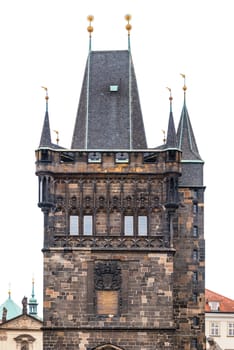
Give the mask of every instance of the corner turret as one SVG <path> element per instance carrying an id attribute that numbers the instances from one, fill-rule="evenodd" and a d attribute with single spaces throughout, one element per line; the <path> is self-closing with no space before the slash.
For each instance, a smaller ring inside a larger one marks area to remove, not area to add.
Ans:
<path id="1" fill-rule="evenodd" d="M 184 92 L 184 101 L 180 119 L 177 131 L 178 148 L 182 151 L 182 161 L 181 159 L 182 167 L 182 176 L 180 179 L 180 185 L 183 186 L 199 186 L 197 187 L 203 186 L 203 168 L 204 162 L 201 157 L 199 153 L 194 134 L 190 120 L 189 115 L 186 104 L 186 92 L 187 88 L 185 84 L 185 75 L 181 75 L 184 79 L 184 84 L 183 88 Z"/>

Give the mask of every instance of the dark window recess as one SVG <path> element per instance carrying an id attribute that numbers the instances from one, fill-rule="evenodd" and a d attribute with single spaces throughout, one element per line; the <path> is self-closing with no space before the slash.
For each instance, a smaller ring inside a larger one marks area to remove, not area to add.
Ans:
<path id="1" fill-rule="evenodd" d="M 197 303 L 198 297 L 197 293 L 193 293 L 192 297 L 192 301 L 195 303 Z"/>
<path id="2" fill-rule="evenodd" d="M 41 150 L 40 153 L 40 161 L 44 162 L 48 162 L 51 161 L 50 154 L 51 153 L 47 150 Z"/>
<path id="3" fill-rule="evenodd" d="M 192 349 L 199 349 L 197 348 L 198 344 L 197 339 L 195 338 L 193 338 L 191 342 L 191 345 Z"/>
<path id="4" fill-rule="evenodd" d="M 167 153 L 167 161 L 175 161 L 176 159 L 176 151 L 174 150 L 169 150 Z"/>
<path id="5" fill-rule="evenodd" d="M 198 205 L 197 204 L 193 204 L 193 214 L 195 214 L 195 216 L 198 212 Z"/>
<path id="6" fill-rule="evenodd" d="M 88 155 L 88 162 L 91 163 L 101 163 L 102 158 L 101 157 L 101 153 L 99 152 L 90 152 Z"/>
<path id="7" fill-rule="evenodd" d="M 143 159 L 144 161 L 144 163 L 157 163 L 158 161 L 158 155 L 154 153 L 144 153 Z"/>
<path id="8" fill-rule="evenodd" d="M 198 237 L 198 227 L 197 226 L 193 226 L 193 237 L 196 238 Z"/>
<path id="9" fill-rule="evenodd" d="M 195 316 L 196 317 L 193 317 L 192 323 L 193 321 L 193 326 L 198 326 L 199 324 L 199 318 Z"/>
<path id="10" fill-rule="evenodd" d="M 192 279 L 193 277 L 193 282 L 197 282 L 198 280 L 198 272 L 196 271 L 193 272 L 193 276 Z"/>
<path id="11" fill-rule="evenodd" d="M 61 152 L 60 155 L 60 161 L 63 162 L 73 162 L 74 160 L 74 154 L 71 152 Z"/>
<path id="12" fill-rule="evenodd" d="M 116 152 L 115 159 L 116 163 L 128 163 L 129 161 L 129 157 L 128 153 L 124 152 L 118 152 L 117 154 Z"/>
<path id="13" fill-rule="evenodd" d="M 193 261 L 196 262 L 198 261 L 198 251 L 197 250 L 193 250 Z"/>

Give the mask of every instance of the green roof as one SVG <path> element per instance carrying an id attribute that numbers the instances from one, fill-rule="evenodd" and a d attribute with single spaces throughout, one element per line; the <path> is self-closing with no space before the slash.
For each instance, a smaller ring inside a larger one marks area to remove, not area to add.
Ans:
<path id="1" fill-rule="evenodd" d="M 0 321 L 2 318 L 3 308 L 5 307 L 7 310 L 7 314 L 6 319 L 9 320 L 18 316 L 22 314 L 22 308 L 20 307 L 12 300 L 10 294 L 9 297 L 4 303 L 0 305 Z"/>

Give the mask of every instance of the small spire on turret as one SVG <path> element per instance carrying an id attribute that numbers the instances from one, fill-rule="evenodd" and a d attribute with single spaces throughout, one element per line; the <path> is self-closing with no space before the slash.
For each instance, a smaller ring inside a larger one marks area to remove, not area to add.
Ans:
<path id="1" fill-rule="evenodd" d="M 94 17 L 93 15 L 89 15 L 88 14 L 87 19 L 89 22 L 89 27 L 88 25 L 87 30 L 89 33 L 89 51 L 91 51 L 91 47 L 92 35 L 93 29 L 94 31 L 92 24 L 91 26 L 93 19 L 94 21 Z"/>
<path id="2" fill-rule="evenodd" d="M 47 87 L 42 86 L 43 90 L 44 89 L 46 93 L 45 99 L 46 101 L 46 112 L 48 112 L 48 102 L 49 98 L 48 95 L 48 91 Z"/>
<path id="3" fill-rule="evenodd" d="M 173 96 L 172 98 L 171 88 L 167 87 L 165 87 L 169 90 L 170 94 L 170 98 L 169 96 L 170 104 L 170 112 L 172 112 L 172 104 Z"/>
<path id="4" fill-rule="evenodd" d="M 35 316 L 37 316 L 37 305 L 38 307 L 37 299 L 35 297 L 34 286 L 35 282 L 33 277 L 32 282 L 32 288 L 31 299 L 30 297 L 28 305 L 29 307 L 29 314 Z"/>
<path id="5" fill-rule="evenodd" d="M 171 147 L 175 148 L 177 145 L 176 132 L 174 123 L 174 119 L 172 109 L 172 99 L 173 101 L 172 95 L 171 88 L 167 87 L 167 88 L 170 93 L 169 99 L 170 103 L 170 108 L 169 119 L 167 132 L 166 143 L 167 147 Z"/>
<path id="6" fill-rule="evenodd" d="M 125 17 L 125 21 L 126 19 L 127 23 L 125 27 L 128 32 L 128 49 L 130 52 L 130 32 L 132 28 L 132 25 L 130 23 L 131 18 L 132 18 L 130 14 L 126 14 Z"/>
<path id="7" fill-rule="evenodd" d="M 187 88 L 186 83 L 186 78 L 185 74 L 180 73 L 182 74 L 180 74 L 184 80 L 184 84 L 183 88 L 184 94 L 184 101 L 185 103 L 186 96 L 186 92 Z"/>
<path id="8" fill-rule="evenodd" d="M 11 299 L 11 286 L 9 282 L 8 294 L 8 298 Z"/>

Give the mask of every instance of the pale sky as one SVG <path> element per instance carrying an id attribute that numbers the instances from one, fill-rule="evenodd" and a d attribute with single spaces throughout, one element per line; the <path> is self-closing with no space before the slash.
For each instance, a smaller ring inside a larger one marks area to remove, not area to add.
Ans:
<path id="1" fill-rule="evenodd" d="M 86 0 L 3 0 L 0 4 L 0 38 L 1 42 L 0 67 L 0 109 L 2 124 L 0 131 L 1 167 L 1 201 L 0 304 L 7 299 L 9 283 L 13 300 L 20 305 L 24 295 L 30 298 L 32 277 L 35 277 L 35 293 L 39 303 L 39 312 L 42 316 L 42 273 L 43 215 L 37 205 L 38 185 L 35 173 L 35 150 L 39 144 L 45 111 L 44 91 L 41 86 L 47 86 L 49 95 L 49 112 L 51 129 L 59 131 L 60 145 L 69 148 L 75 120 L 89 45 L 87 29 L 87 15 L 94 15 L 92 43 L 92 50 L 124 50 L 128 48 L 125 14 L 132 14 L 131 49 L 138 85 L 148 145 L 154 147 L 162 144 L 163 132 L 167 127 L 169 112 L 169 93 L 166 87 L 172 88 L 174 120 L 177 128 L 183 103 L 183 80 L 179 73 L 186 74 L 187 94 L 187 106 L 201 157 L 205 162 L 204 170 L 205 200 L 206 278 L 206 287 L 234 300 L 233 274 L 234 236 L 232 225 L 233 174 L 232 145 L 234 60 L 233 37 L 234 30 L 233 11 L 233 0 L 117 0 Z M 56 142 L 56 134 L 52 132 L 53 142 Z"/>

